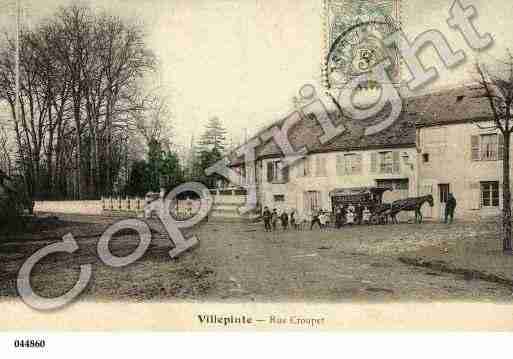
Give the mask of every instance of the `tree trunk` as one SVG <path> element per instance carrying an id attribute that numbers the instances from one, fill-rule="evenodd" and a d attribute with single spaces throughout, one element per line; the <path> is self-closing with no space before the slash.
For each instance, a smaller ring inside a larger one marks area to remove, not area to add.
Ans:
<path id="1" fill-rule="evenodd" d="M 511 201 L 510 178 L 510 133 L 509 131 L 504 134 L 503 161 L 503 203 L 502 216 L 503 224 L 502 222 L 503 230 L 503 251 L 510 253 L 512 250 L 511 233 L 512 235 L 511 214 Z"/>
<path id="2" fill-rule="evenodd" d="M 79 200 L 83 199 L 83 179 L 82 164 L 83 150 L 81 138 L 81 134 L 82 130 L 81 125 L 81 118 L 80 114 L 81 108 L 81 91 L 79 90 L 75 95 L 73 101 L 75 126 L 77 131 L 76 138 L 77 143 L 76 152 L 76 189 L 77 199 Z"/>

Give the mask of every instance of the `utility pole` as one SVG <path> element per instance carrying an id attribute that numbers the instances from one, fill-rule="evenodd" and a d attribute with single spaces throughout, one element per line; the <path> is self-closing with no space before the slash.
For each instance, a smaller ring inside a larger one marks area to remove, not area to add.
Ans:
<path id="1" fill-rule="evenodd" d="M 19 61 L 20 53 L 20 15 L 21 11 L 20 6 L 20 0 L 16 0 L 16 33 L 15 64 L 15 85 L 16 89 L 15 98 L 15 112 L 16 120 L 19 121 L 20 105 L 19 90 L 20 92 L 20 59 Z"/>

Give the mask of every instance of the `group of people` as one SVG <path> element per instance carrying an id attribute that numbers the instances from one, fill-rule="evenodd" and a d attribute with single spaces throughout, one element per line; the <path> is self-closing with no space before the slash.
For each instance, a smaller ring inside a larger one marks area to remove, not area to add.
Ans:
<path id="1" fill-rule="evenodd" d="M 363 206 L 359 203 L 354 204 L 350 203 L 346 205 L 336 207 L 334 213 L 333 217 L 329 211 L 323 209 L 317 210 L 313 210 L 303 216 L 299 217 L 295 209 L 293 209 L 288 212 L 284 210 L 279 212 L 276 208 L 271 211 L 267 205 L 264 209 L 262 214 L 265 231 L 269 232 L 278 230 L 278 222 L 283 230 L 291 229 L 302 230 L 306 224 L 311 230 L 317 225 L 320 230 L 326 230 L 333 221 L 336 228 L 340 228 L 344 225 L 362 224 L 363 223 L 370 224 L 371 212 L 368 207 Z"/>
<path id="2" fill-rule="evenodd" d="M 262 215 L 264 222 L 265 231 L 269 232 L 272 231 L 276 231 L 277 229 L 278 222 L 281 222 L 281 228 L 286 231 L 289 227 L 293 229 L 297 229 L 296 216 L 296 210 L 291 210 L 289 215 L 285 210 L 278 214 L 278 210 L 276 208 L 271 211 L 266 205 Z"/>
<path id="3" fill-rule="evenodd" d="M 371 214 L 372 214 L 369 208 L 357 202 L 356 204 L 350 203 L 342 205 L 337 205 L 335 208 L 335 224 L 336 228 L 340 228 L 344 225 L 363 224 L 370 224 Z"/>
<path id="4" fill-rule="evenodd" d="M 317 225 L 321 231 L 327 229 L 334 221 L 334 227 L 338 229 L 345 225 L 366 224 L 370 224 L 372 213 L 368 207 L 357 202 L 353 203 L 342 204 L 335 206 L 333 217 L 328 210 L 314 210 L 302 216 L 298 215 L 295 209 L 290 210 L 288 214 L 285 210 L 279 212 L 275 207 L 272 211 L 266 206 L 263 211 L 262 215 L 264 223 L 265 231 L 269 232 L 278 230 L 278 224 L 279 222 L 282 230 L 286 230 L 291 229 L 300 230 L 309 225 L 310 231 Z M 450 192 L 446 203 L 445 216 L 445 223 L 452 223 L 456 206 L 456 200 Z"/>

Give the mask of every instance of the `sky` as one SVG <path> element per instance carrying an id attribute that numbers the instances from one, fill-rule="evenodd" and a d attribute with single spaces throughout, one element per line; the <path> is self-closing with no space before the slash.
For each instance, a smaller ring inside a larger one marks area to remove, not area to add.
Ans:
<path id="1" fill-rule="evenodd" d="M 170 100 L 175 143 L 187 145 L 193 134 L 198 138 L 209 118 L 215 116 L 219 117 L 236 143 L 246 131 L 251 134 L 261 127 L 287 115 L 292 110 L 292 99 L 303 84 L 312 84 L 320 90 L 323 32 L 322 0 L 109 0 L 80 1 L 96 8 L 107 9 L 139 21 L 145 25 L 149 35 L 148 44 L 159 57 L 159 85 Z M 472 77 L 472 65 L 476 59 L 486 59 L 503 54 L 507 47 L 512 47 L 513 7 L 508 0 L 462 0 L 462 5 L 474 5 L 479 13 L 474 22 L 479 32 L 492 34 L 495 44 L 484 53 L 476 53 L 469 48 L 459 33 L 449 28 L 446 22 L 453 0 L 401 0 L 401 20 L 403 30 L 410 39 L 427 30 L 436 29 L 442 32 L 455 50 L 463 49 L 467 56 L 467 61 L 453 70 L 442 72 L 438 80 L 420 91 L 428 91 L 469 81 Z M 76 2 L 69 0 L 21 0 L 23 9 L 23 21 L 30 24 L 50 15 L 59 6 Z M 14 0 L 0 0 L 5 10 L 0 16 L 0 24 L 13 29 L 14 21 Z M 421 54 L 421 59 L 428 65 L 436 62 L 435 51 L 427 47 Z"/>

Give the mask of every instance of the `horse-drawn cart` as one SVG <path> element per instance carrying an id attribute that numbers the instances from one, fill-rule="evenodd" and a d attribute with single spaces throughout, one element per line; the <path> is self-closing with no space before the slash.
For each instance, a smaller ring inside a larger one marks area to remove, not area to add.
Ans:
<path id="1" fill-rule="evenodd" d="M 383 193 L 391 189 L 390 188 L 374 187 L 355 187 L 353 188 L 348 188 L 336 189 L 330 192 L 330 196 L 331 200 L 333 213 L 335 213 L 337 208 L 347 207 L 347 206 L 351 205 L 355 206 L 359 204 L 363 210 L 363 208 L 367 207 L 371 213 L 370 223 L 375 224 L 382 223 L 386 223 L 387 217 L 391 207 L 390 204 L 386 204 L 382 203 Z"/>

